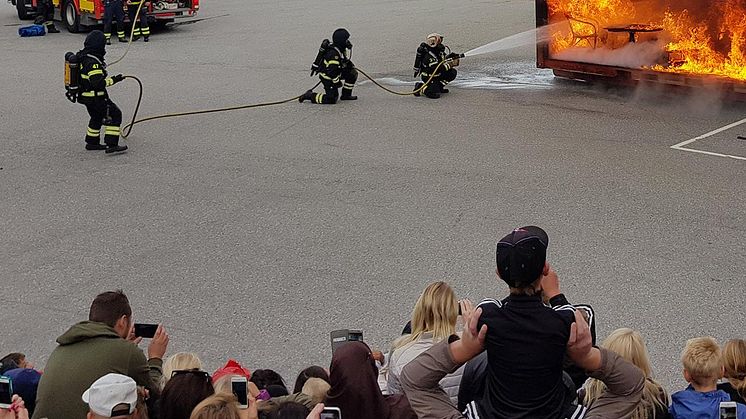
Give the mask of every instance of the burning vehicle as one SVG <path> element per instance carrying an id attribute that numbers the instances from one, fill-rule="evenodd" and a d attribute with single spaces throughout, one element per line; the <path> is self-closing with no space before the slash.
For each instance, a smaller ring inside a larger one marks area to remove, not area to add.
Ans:
<path id="1" fill-rule="evenodd" d="M 696 87 L 708 87 L 716 89 L 729 98 L 746 100 L 746 0 L 536 0 L 537 40 L 537 67 L 553 69 L 555 76 L 586 81 L 601 81 L 629 85 L 636 85 L 644 82 L 675 86 Z"/>

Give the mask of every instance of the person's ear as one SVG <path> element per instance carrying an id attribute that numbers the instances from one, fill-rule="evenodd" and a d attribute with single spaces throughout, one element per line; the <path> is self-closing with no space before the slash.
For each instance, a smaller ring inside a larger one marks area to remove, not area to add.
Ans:
<path id="1" fill-rule="evenodd" d="M 687 369 L 684 369 L 683 371 L 683 375 L 685 379 L 688 383 L 691 383 L 692 381 L 691 376 Z"/>
<path id="2" fill-rule="evenodd" d="M 543 277 L 544 276 L 548 275 L 550 267 L 549 263 L 545 261 L 544 267 L 542 273 Z"/>
<path id="3" fill-rule="evenodd" d="M 93 413 L 89 411 L 87 414 L 87 419 L 94 419 L 94 417 Z"/>
<path id="4" fill-rule="evenodd" d="M 495 271 L 497 278 L 497 279 L 501 279 L 499 272 L 499 270 L 497 267 Z"/>

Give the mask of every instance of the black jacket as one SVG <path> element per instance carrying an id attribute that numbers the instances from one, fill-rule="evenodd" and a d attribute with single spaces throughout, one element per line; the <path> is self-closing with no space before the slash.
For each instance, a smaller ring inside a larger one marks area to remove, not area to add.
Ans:
<path id="1" fill-rule="evenodd" d="M 568 303 L 564 295 L 560 294 L 550 301 L 551 307 L 544 305 L 540 296 L 512 295 L 501 301 L 487 299 L 478 304 L 483 310 L 478 326 L 487 325 L 488 329 L 485 345 L 488 360 L 487 373 L 481 396 L 476 397 L 481 416 L 493 418 L 528 419 L 554 419 L 564 417 L 575 396 L 573 387 L 563 375 L 563 364 L 571 325 L 574 321 L 574 307 Z"/>

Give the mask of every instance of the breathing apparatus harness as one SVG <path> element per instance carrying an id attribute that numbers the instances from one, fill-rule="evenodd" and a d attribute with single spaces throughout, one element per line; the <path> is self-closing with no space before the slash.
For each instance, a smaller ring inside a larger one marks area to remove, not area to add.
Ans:
<path id="1" fill-rule="evenodd" d="M 345 69 L 352 58 L 352 52 L 353 44 L 347 39 L 345 46 L 345 51 L 342 51 L 328 39 L 324 39 L 320 46 L 316 57 L 311 66 L 310 77 L 318 74 L 325 56 L 329 50 L 333 49 L 337 51 L 342 58 L 341 67 Z"/>

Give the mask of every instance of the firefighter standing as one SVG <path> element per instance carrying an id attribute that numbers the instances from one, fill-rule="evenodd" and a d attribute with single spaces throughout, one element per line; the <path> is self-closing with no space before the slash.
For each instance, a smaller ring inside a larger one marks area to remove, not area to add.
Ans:
<path id="1" fill-rule="evenodd" d="M 298 98 L 301 103 L 307 100 L 320 104 L 335 104 L 338 99 L 345 100 L 356 100 L 357 96 L 351 94 L 358 76 L 358 72 L 350 60 L 352 44 L 349 40 L 350 34 L 346 29 L 340 28 L 334 31 L 331 45 L 327 39 L 322 44 L 316 59 L 311 68 L 311 76 L 317 72 L 326 93 L 315 93 L 311 89 Z M 341 97 L 338 90 L 342 86 Z"/>
<path id="2" fill-rule="evenodd" d="M 100 30 L 94 30 L 86 37 L 83 48 L 77 55 L 80 62 L 80 91 L 77 101 L 86 106 L 90 118 L 85 139 L 86 145 L 86 150 L 106 150 L 106 153 L 118 152 L 126 150 L 127 146 L 119 146 L 120 127 L 122 120 L 122 112 L 109 98 L 106 88 L 122 81 L 124 77 L 120 74 L 112 77 L 107 77 L 106 66 L 104 61 L 105 49 L 105 36 Z M 100 144 L 100 134 L 102 126 L 105 126 L 104 145 Z"/>
<path id="3" fill-rule="evenodd" d="M 35 20 L 35 24 L 44 26 L 47 33 L 58 33 L 60 32 L 56 27 L 54 23 L 54 10 L 55 8 L 51 0 L 37 0 L 37 16 Z"/>
<path id="4" fill-rule="evenodd" d="M 117 31 L 117 36 L 120 42 L 126 42 L 125 32 L 123 3 L 122 0 L 104 0 L 104 32 L 106 39 L 106 44 L 111 46 L 111 41 L 110 41 L 112 29 L 112 23 L 114 19 L 116 19 Z"/>
<path id="5" fill-rule="evenodd" d="M 127 7 L 130 21 L 134 29 L 133 36 L 134 34 L 133 40 L 135 41 L 139 39 L 142 34 L 143 38 L 143 42 L 149 42 L 150 31 L 147 14 L 148 8 L 146 0 L 130 0 L 127 2 L 128 8 Z M 142 6 L 139 13 L 139 22 L 135 22 L 135 16 L 139 7 L 140 7 L 141 2 L 145 2 Z"/>
<path id="6" fill-rule="evenodd" d="M 425 88 L 423 92 L 427 97 L 435 99 L 439 98 L 441 94 L 450 92 L 444 87 L 456 78 L 457 74 L 455 67 L 459 65 L 459 54 L 450 52 L 450 49 L 442 43 L 443 39 L 442 35 L 436 33 L 432 33 L 426 37 L 426 42 L 421 44 L 417 50 L 417 54 L 414 66 L 414 77 L 420 76 L 422 81 L 425 82 L 434 74 L 431 81 Z M 421 88 L 424 83 L 418 81 L 415 85 L 415 91 Z M 439 67 L 437 66 L 445 60 L 446 62 Z M 419 96 L 419 92 L 415 95 Z"/>

